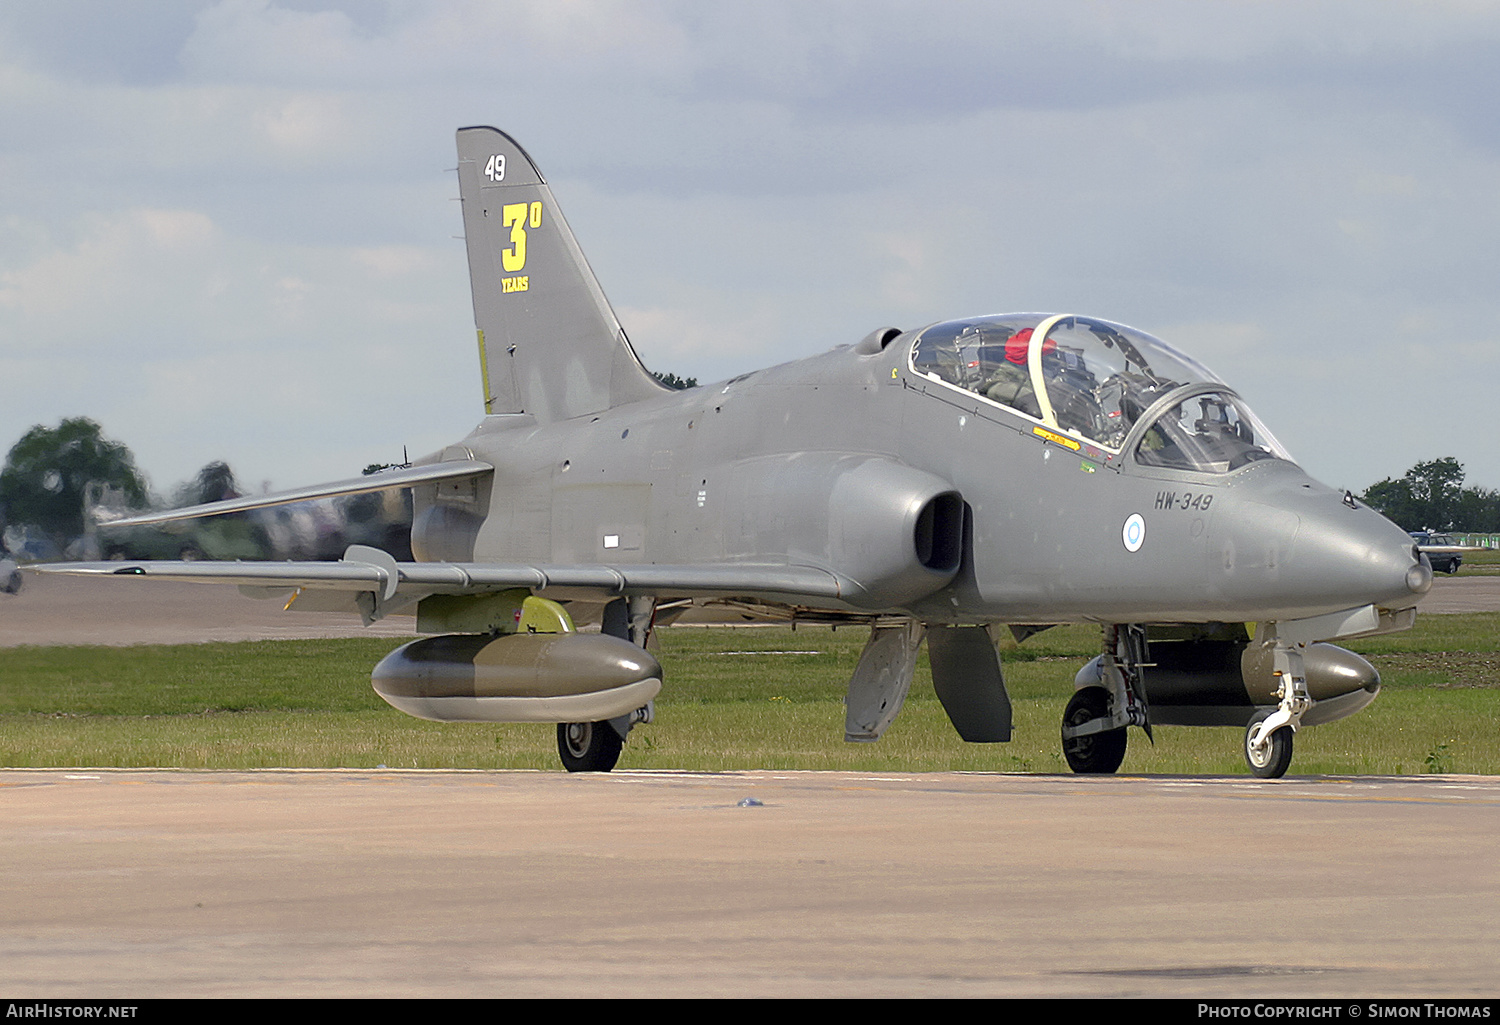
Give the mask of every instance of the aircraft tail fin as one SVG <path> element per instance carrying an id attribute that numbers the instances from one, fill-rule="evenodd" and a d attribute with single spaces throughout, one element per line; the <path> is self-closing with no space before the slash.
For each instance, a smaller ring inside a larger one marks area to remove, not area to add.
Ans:
<path id="1" fill-rule="evenodd" d="M 458 175 L 487 413 L 528 413 L 545 422 L 567 419 L 662 394 L 665 389 L 645 369 L 629 343 L 540 172 L 522 148 L 506 134 L 489 127 L 469 127 L 457 131 Z"/>

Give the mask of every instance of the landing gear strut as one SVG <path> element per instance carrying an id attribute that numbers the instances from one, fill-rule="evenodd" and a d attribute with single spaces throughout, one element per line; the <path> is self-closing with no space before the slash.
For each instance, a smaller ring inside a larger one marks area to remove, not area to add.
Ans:
<path id="1" fill-rule="evenodd" d="M 557 728 L 557 745 L 561 761 L 568 772 L 607 772 L 613 769 L 619 758 L 625 738 L 635 725 L 652 722 L 655 703 L 649 702 L 645 706 L 632 712 L 605 721 L 558 723 Z M 606 606 L 601 625 L 603 633 L 625 639 L 642 648 L 646 646 L 654 621 L 656 601 L 652 595 L 615 599 Z"/>
<path id="2" fill-rule="evenodd" d="M 1077 682 L 1079 687 L 1066 707 L 1062 725 L 1063 754 L 1073 772 L 1081 774 L 1108 774 L 1116 772 L 1123 760 L 1127 746 L 1126 726 L 1140 725 L 1150 738 L 1151 731 L 1141 676 L 1141 668 L 1150 664 L 1145 629 L 1137 625 L 1107 625 L 1104 630 L 1104 654 L 1080 672 Z"/>
<path id="3" fill-rule="evenodd" d="M 1254 775 L 1266 779 L 1281 778 L 1286 772 L 1292 759 L 1294 733 L 1301 727 L 1303 715 L 1314 705 L 1307 687 L 1304 660 L 1306 641 L 1281 637 L 1279 624 L 1269 624 L 1270 629 L 1277 630 L 1272 657 L 1274 674 L 1278 682 L 1276 694 L 1280 702 L 1276 710 L 1250 724 L 1245 734 L 1245 751 L 1247 762 Z"/>

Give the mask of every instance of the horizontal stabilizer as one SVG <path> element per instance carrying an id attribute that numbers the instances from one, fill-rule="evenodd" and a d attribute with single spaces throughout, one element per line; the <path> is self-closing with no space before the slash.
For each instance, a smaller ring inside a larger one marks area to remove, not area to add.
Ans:
<path id="1" fill-rule="evenodd" d="M 355 478 L 265 495 L 226 500 L 161 512 L 136 516 L 100 524 L 104 528 L 142 526 L 265 508 L 312 500 L 347 496 L 477 476 L 494 470 L 490 464 L 475 460 L 457 460 L 388 470 Z"/>

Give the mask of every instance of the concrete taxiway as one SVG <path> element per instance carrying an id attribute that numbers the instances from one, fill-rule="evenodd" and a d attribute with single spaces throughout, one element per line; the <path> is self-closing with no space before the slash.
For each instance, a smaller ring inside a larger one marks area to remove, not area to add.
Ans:
<path id="1" fill-rule="evenodd" d="M 0 770 L 0 991 L 27 996 L 891 996 L 1494 997 L 1500 953 L 1500 780 L 1472 777 L 1289 780 L 1047 777 L 972 774 L 722 773 L 627 772 L 595 777 L 533 772 L 189 772 Z"/>
<path id="2" fill-rule="evenodd" d="M 1434 582 L 1433 589 L 1420 601 L 1418 608 L 1419 614 L 1474 613 L 1500 611 L 1500 575 L 1482 575 L 1446 577 L 1440 575 Z"/>
<path id="3" fill-rule="evenodd" d="M 281 601 L 247 599 L 233 586 L 170 582 L 149 582 L 127 577 L 76 578 L 27 571 L 20 594 L 0 594 L 0 646 L 77 644 L 100 645 L 165 644 L 374 635 L 409 639 L 415 635 L 414 616 L 393 616 L 366 629 L 355 614 L 285 612 Z"/>

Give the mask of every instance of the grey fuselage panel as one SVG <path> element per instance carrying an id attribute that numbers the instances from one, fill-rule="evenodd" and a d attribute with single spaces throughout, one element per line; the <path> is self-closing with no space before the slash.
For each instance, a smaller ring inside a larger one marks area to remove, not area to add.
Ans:
<path id="1" fill-rule="evenodd" d="M 859 585 L 858 593 L 834 607 L 907 613 L 928 622 L 1195 622 L 1268 620 L 1322 614 L 1359 602 L 1412 604 L 1404 576 L 1412 561 L 1398 529 L 1369 508 L 1353 507 L 1291 463 L 1273 458 L 1221 475 L 1138 465 L 1126 455 L 1097 459 L 1038 435 L 1031 420 L 976 395 L 966 395 L 910 372 L 910 333 L 867 355 L 850 346 L 722 382 L 546 424 L 524 416 L 491 416 L 445 458 L 480 459 L 496 468 L 465 561 L 684 565 L 741 562 L 818 567 Z M 963 564 L 912 552 L 912 518 L 946 493 L 963 497 Z M 443 503 L 433 487 L 417 490 L 419 548 L 424 508 Z M 1133 516 L 1145 534 L 1133 550 L 1121 536 Z"/>

